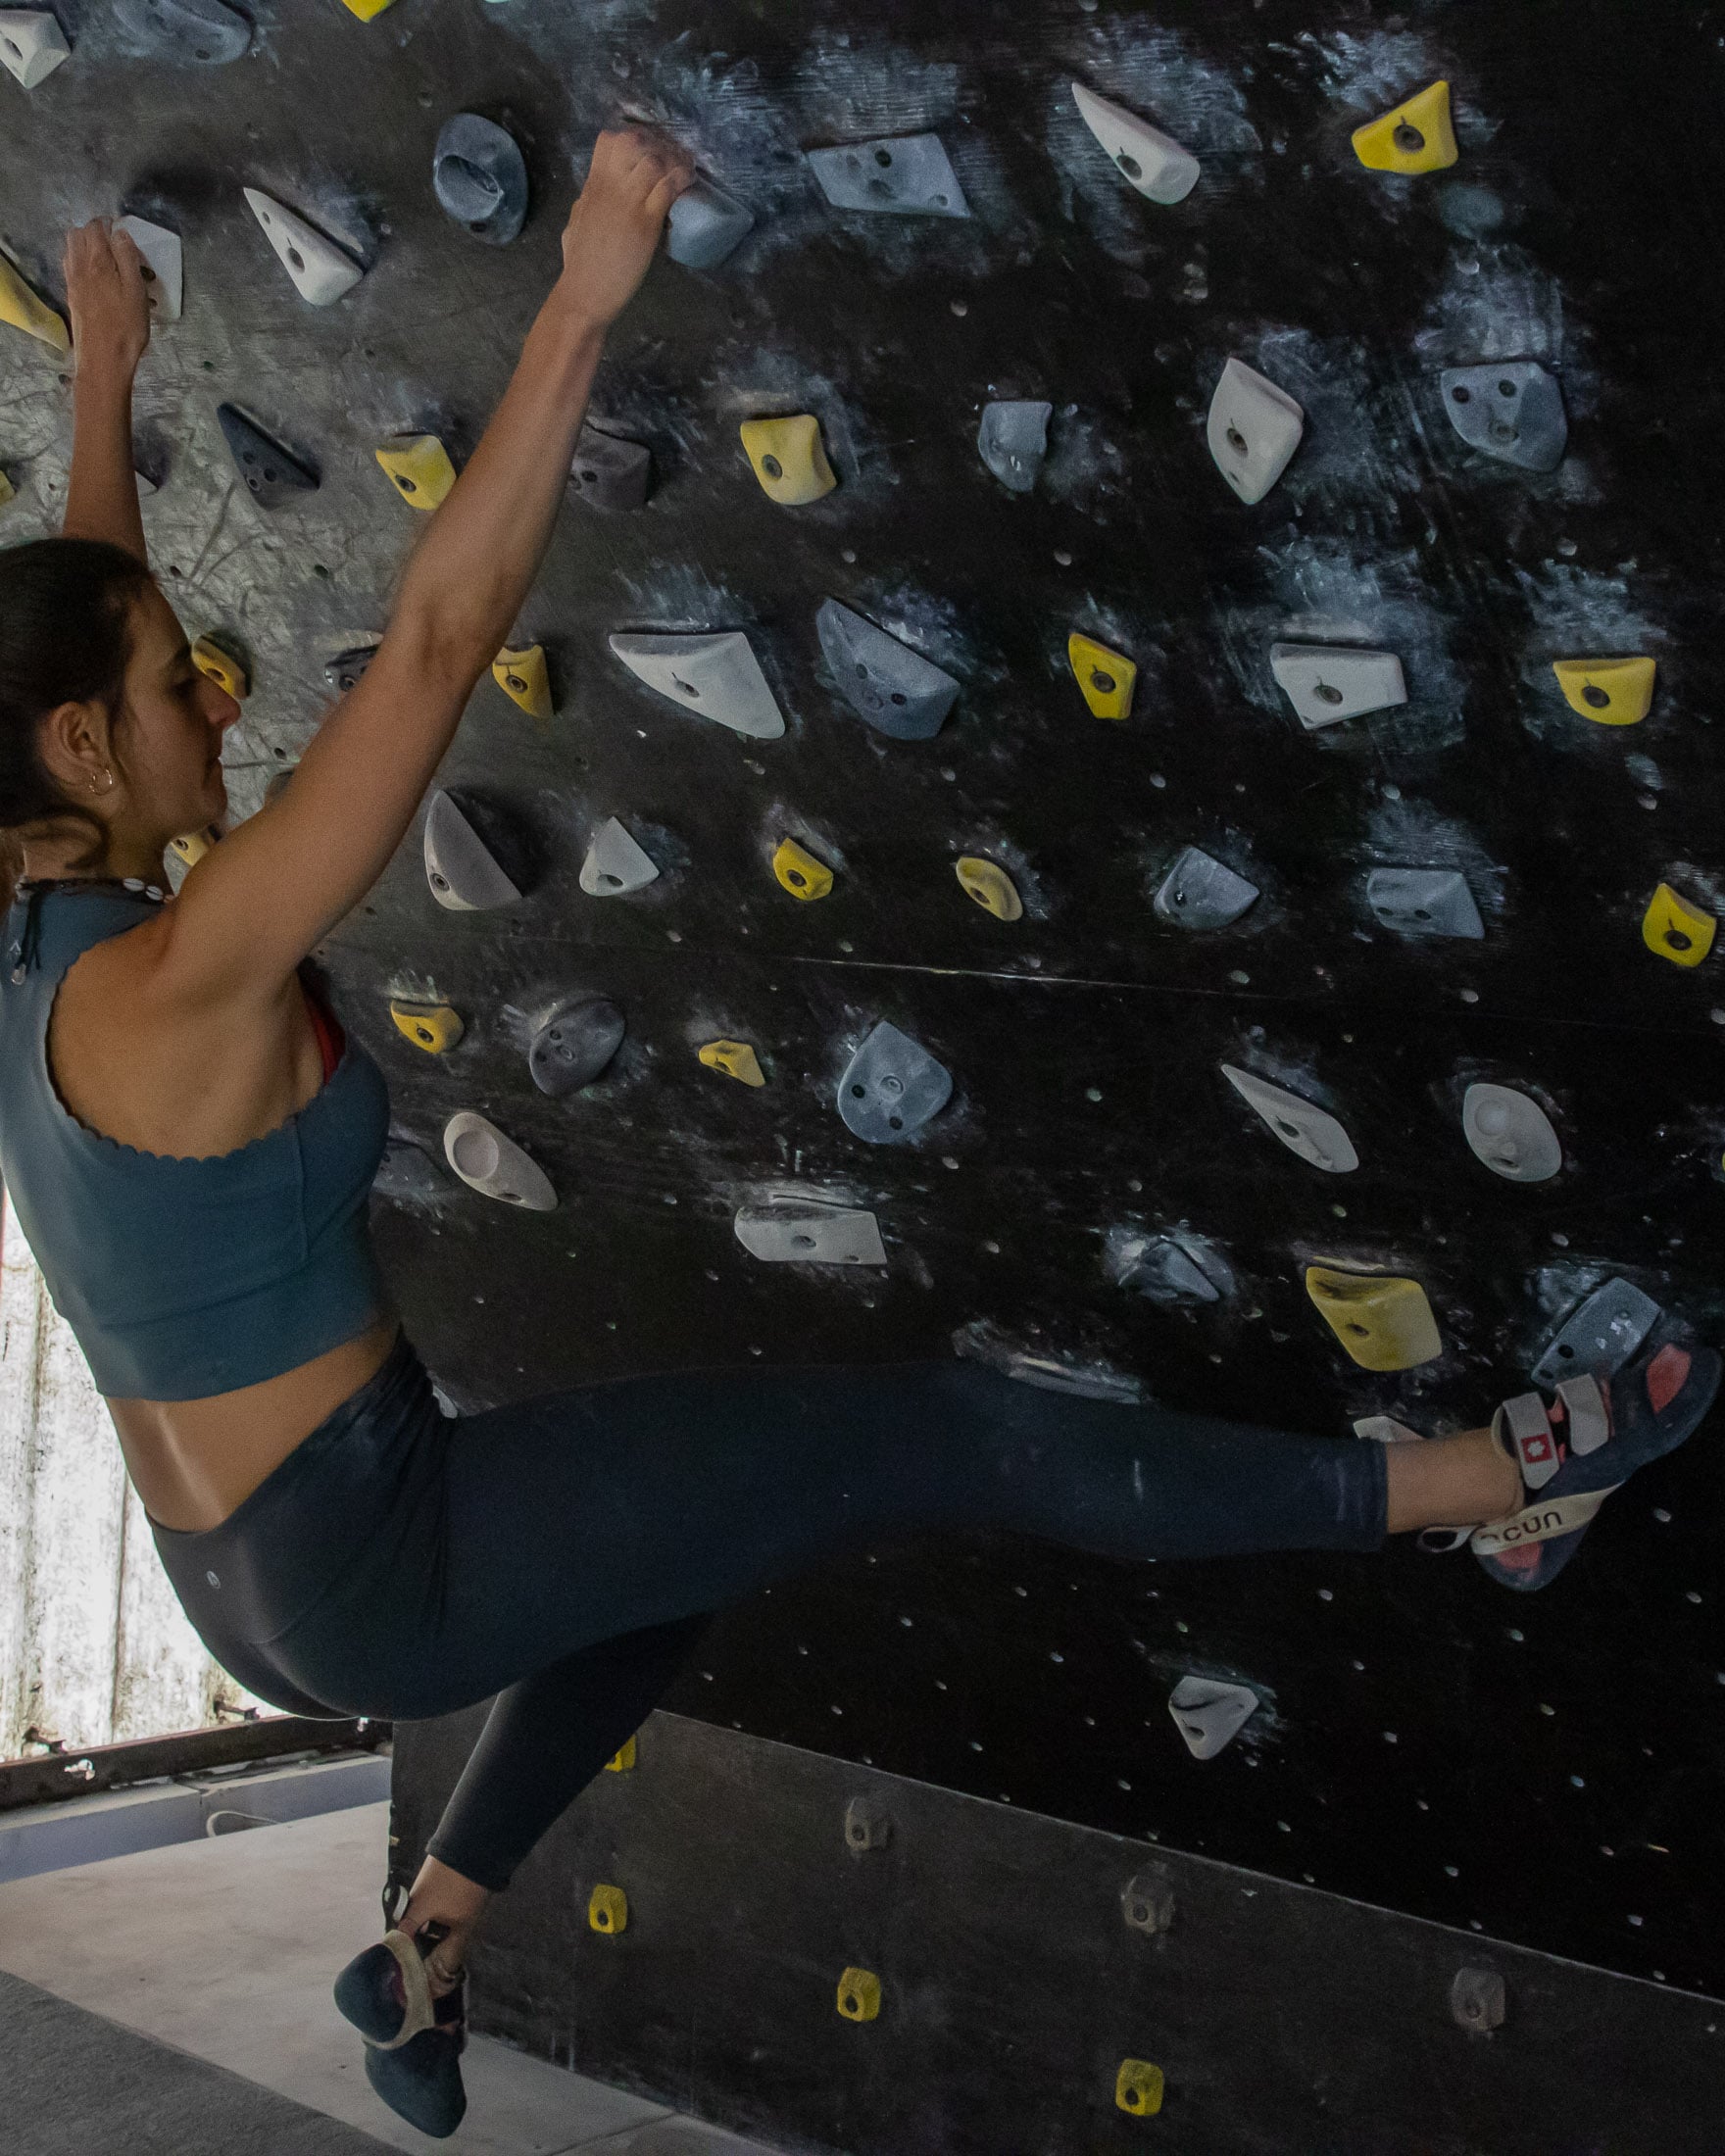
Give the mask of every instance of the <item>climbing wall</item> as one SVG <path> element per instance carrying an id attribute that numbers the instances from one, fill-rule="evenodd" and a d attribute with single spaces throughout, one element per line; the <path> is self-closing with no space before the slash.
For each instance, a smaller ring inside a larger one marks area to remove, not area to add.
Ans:
<path id="1" fill-rule="evenodd" d="M 683 252 L 745 235 L 710 269 L 663 261 L 611 341 L 561 529 L 501 673 L 478 688 L 420 829 L 323 952 L 343 1018 L 388 1072 L 395 1124 L 373 1226 L 413 1334 L 451 1402 L 467 1408 L 641 1367 L 948 1354 L 953 1340 L 1044 1376 L 1341 1436 L 1370 1416 L 1427 1433 L 1476 1424 L 1529 1377 L 1593 1292 L 1620 1282 L 1561 1372 L 1607 1358 L 1654 1304 L 1718 1338 L 1725 958 L 1708 948 L 1725 891 L 1716 738 L 1715 134 L 1725 58 L 1703 20 L 1675 7 L 1374 10 L 1293 0 L 847 7 L 402 0 L 366 23 L 337 0 L 249 1 L 246 49 L 217 66 L 173 47 L 172 7 L 64 5 L 71 59 L 6 97 L 0 239 L 50 301 L 65 223 L 125 209 L 182 239 L 185 303 L 145 363 L 137 433 L 153 555 L 171 598 L 252 680 L 228 755 L 234 813 L 253 810 L 374 640 L 443 465 L 469 454 L 559 260 L 558 231 L 598 126 L 642 115 L 689 144 L 715 192 Z M 670 1703 L 715 1724 L 1702 1992 L 1725 1988 L 1717 1881 L 1721 1735 L 1716 1428 L 1624 1491 L 1549 1593 L 1510 1595 L 1465 1552 L 1129 1568 L 997 1535 L 879 1552 L 727 1612 Z M 0 531 L 41 530 L 63 501 L 71 415 L 63 354 L 7 333 L 0 461 L 17 492 Z M 532 200 L 518 238 L 464 228 L 511 213 L 508 166 L 443 163 L 464 225 L 432 187 L 440 132 L 465 111 L 518 144 Z M 1196 1759 L 1165 1705 L 1182 1676 L 1249 1686 L 1260 1704 L 1224 1752 Z"/>

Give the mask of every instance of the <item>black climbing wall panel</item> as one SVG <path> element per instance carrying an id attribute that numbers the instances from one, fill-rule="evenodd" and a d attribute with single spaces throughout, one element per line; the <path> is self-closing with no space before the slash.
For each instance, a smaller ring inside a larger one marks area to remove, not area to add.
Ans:
<path id="1" fill-rule="evenodd" d="M 454 1401 L 473 1406 L 652 1365 L 941 1355 L 954 1326 L 986 1317 L 1028 1347 L 1137 1370 L 1168 1401 L 1339 1435 L 1370 1411 L 1433 1430 L 1483 1419 L 1585 1290 L 1617 1273 L 1718 1338 L 1725 955 L 1679 968 L 1644 946 L 1640 917 L 1660 881 L 1719 907 L 1717 295 L 1708 236 L 1725 202 L 1715 146 L 1725 63 L 1710 18 L 1667 4 L 1375 10 L 1329 1 L 779 6 L 402 0 L 369 25 L 336 4 L 256 5 L 251 56 L 194 72 L 140 57 L 101 7 L 68 3 L 74 58 L 28 96 L 6 81 L 0 237 L 50 293 L 66 222 L 127 208 L 184 234 L 188 302 L 144 368 L 138 418 L 155 561 L 185 620 L 247 653 L 258 684 L 228 753 L 237 814 L 315 731 L 329 659 L 379 630 L 419 522 L 373 460 L 386 435 L 427 431 L 469 453 L 557 264 L 560 224 L 596 128 L 630 111 L 669 122 L 758 220 L 717 271 L 660 267 L 610 343 L 594 416 L 653 448 L 655 494 L 631 515 L 572 502 L 512 642 L 547 646 L 559 708 L 540 725 L 483 681 L 441 776 L 527 842 L 521 904 L 459 916 L 432 902 L 415 835 L 324 953 L 344 1020 L 388 1071 L 398 1131 L 433 1164 L 436 1198 L 374 1204 L 376 1237 L 416 1340 Z M 828 1569 L 726 1614 L 673 1697 L 684 1714 L 1646 1977 L 1720 1991 L 1718 1426 L 1618 1495 L 1550 1593 L 1510 1596 L 1466 1556 L 1245 1559 L 1147 1573 L 1003 1537 L 931 1542 Z M 781 741 L 748 741 L 671 710 L 608 654 L 610 631 L 746 628 L 790 725 Z M 935 740 L 885 743 L 836 698 L 813 626 L 826 596 L 898 627 L 963 685 Z M 1441 368 L 1519 356 L 1561 377 L 1570 449 L 1549 476 L 1478 458 L 1442 416 Z M 936 128 L 976 214 L 968 220 L 842 217 L 818 193 L 803 147 Z M 1310 1258 L 1391 1267 L 1424 1283 L 1446 1352 L 1400 1378 L 1348 1363 L 1301 1285 Z M 890 1264 L 855 1274 L 758 1264 L 731 1234 L 736 1205 L 787 1178 L 826 1186 L 877 1213 Z M 912 1146 L 864 1148 L 834 1112 L 843 1060 L 879 1018 L 912 1033 L 956 1073 L 955 1101 Z M 518 242 L 492 249 L 448 222 L 429 186 L 437 129 L 460 108 L 502 120 L 524 145 L 536 203 Z M 57 356 L 4 331 L 0 462 L 20 491 L 0 530 L 27 537 L 63 501 L 71 405 Z M 1257 508 L 1235 501 L 1204 447 L 1209 390 L 1229 355 L 1261 368 L 1305 407 L 1306 439 Z M 1307 735 L 1269 677 L 1268 645 L 1286 635 L 1371 642 L 1403 658 L 1407 705 Z M 1074 115 L 1072 78 L 1152 116 L 1204 161 L 1198 189 L 1170 210 L 1127 190 Z M 1478 1076 L 1537 1094 L 1563 1139 L 1563 1172 L 1537 1187 L 1494 1177 L 1461 1141 L 1459 1093 Z M 560 1102 L 532 1087 L 524 1054 L 538 1016 L 582 989 L 620 1003 L 630 1037 L 599 1083 Z M 1109 1230 L 1183 1230 L 1231 1268 L 1234 1292 L 1196 1312 L 1159 1308 L 1108 1278 Z M 1453 83 L 1460 162 L 1413 180 L 1362 170 L 1350 129 L 1441 74 Z M 462 1107 L 488 1114 L 551 1175 L 560 1210 L 522 1215 L 468 1191 L 442 1166 L 441 1128 Z M 1362 901 L 1376 865 L 1460 867 L 1485 922 L 1480 942 L 1402 941 Z M 1281 1148 L 1219 1076 L 1226 1060 L 1295 1086 L 1345 1122 L 1361 1166 L 1325 1176 Z M 747 416 L 814 412 L 839 486 L 798 511 L 768 501 L 736 439 Z M 243 203 L 243 184 L 295 207 L 368 267 L 333 308 L 303 304 Z M 1165 866 L 1195 842 L 1249 875 L 1262 895 L 1235 928 L 1192 935 L 1150 910 Z M 1657 658 L 1652 712 L 1636 728 L 1596 726 L 1562 702 L 1551 662 L 1609 652 Z M 1163 1703 L 1185 1669 L 1249 1681 L 1269 1709 L 1215 1762 L 1188 1757 Z M 318 493 L 269 514 L 238 488 L 215 416 L 232 398 L 321 475 Z M 1032 494 L 1008 493 L 975 454 L 984 401 L 1052 401 L 1049 460 Z M 593 827 L 616 814 L 663 869 L 634 899 L 591 901 L 575 880 Z M 1074 628 L 1136 659 L 1132 717 L 1092 717 L 1064 662 Z M 453 1004 L 467 1037 L 437 1059 L 396 1032 L 390 996 Z M 1026 906 L 1012 924 L 973 907 L 953 876 L 961 853 L 1006 866 Z M 837 869 L 831 898 L 800 905 L 767 865 L 787 834 Z M 750 1091 L 696 1063 L 716 1035 L 754 1043 L 770 1083 Z"/>

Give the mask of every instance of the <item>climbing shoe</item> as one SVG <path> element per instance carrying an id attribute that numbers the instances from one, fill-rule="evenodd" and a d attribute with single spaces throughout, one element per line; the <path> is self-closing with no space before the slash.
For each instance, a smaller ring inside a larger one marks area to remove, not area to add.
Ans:
<path id="1" fill-rule="evenodd" d="M 465 2116 L 466 2098 L 459 2062 L 467 2037 L 467 1975 L 443 1996 L 433 1997 L 423 1960 L 448 1935 L 448 1927 L 432 1920 L 411 1935 L 395 1930 L 352 1959 L 336 1978 L 332 1992 L 338 2008 L 366 2040 L 365 2069 L 371 2087 L 392 2110 L 425 2134 L 441 2138 L 453 2133 Z"/>

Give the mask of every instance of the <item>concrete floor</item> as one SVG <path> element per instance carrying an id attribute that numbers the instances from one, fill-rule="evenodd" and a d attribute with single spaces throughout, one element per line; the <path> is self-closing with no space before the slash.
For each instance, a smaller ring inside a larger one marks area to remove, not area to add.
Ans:
<path id="1" fill-rule="evenodd" d="M 377 1891 L 385 1867 L 388 1805 L 374 1802 L 315 1817 L 133 1853 L 0 1885 L 0 1968 L 118 2024 L 229 2070 L 399 2148 L 423 2152 L 435 2144 L 480 2156 L 547 2156 L 603 2145 L 607 2156 L 773 2156 L 769 2150 L 605 2084 L 537 2061 L 484 2037 L 471 2037 L 463 2062 L 469 2110 L 462 2128 L 446 2143 L 434 2144 L 381 2105 L 364 2079 L 361 2039 L 332 2006 L 330 1984 L 341 1964 L 381 1933 Z"/>

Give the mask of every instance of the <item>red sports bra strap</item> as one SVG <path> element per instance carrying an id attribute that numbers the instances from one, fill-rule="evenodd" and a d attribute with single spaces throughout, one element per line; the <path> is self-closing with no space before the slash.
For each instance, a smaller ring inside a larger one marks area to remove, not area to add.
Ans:
<path id="1" fill-rule="evenodd" d="M 302 985 L 309 1013 L 320 1047 L 325 1083 L 333 1075 L 345 1046 L 345 1038 L 338 1022 L 324 1004 L 311 983 L 302 977 Z"/>

